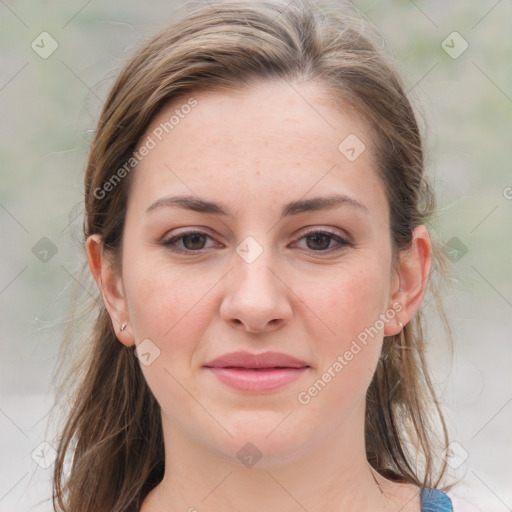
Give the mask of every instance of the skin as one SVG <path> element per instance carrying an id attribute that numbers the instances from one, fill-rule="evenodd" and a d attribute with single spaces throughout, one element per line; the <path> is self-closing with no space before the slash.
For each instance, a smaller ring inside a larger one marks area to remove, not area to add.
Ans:
<path id="1" fill-rule="evenodd" d="M 398 267 L 394 264 L 385 191 L 370 150 L 370 131 L 361 118 L 349 109 L 330 109 L 320 84 L 289 84 L 279 81 L 259 84 L 240 92 L 214 91 L 193 94 L 199 104 L 144 158 L 135 170 L 129 196 L 123 243 L 122 270 L 116 271 L 96 234 L 87 239 L 88 260 L 121 343 L 130 346 L 149 338 L 161 353 L 149 366 L 141 365 L 147 382 L 161 406 L 166 450 L 166 470 L 163 482 L 150 493 L 142 507 L 143 512 L 194 510 L 218 512 L 232 510 L 256 511 L 385 510 L 420 511 L 418 487 L 392 482 L 375 473 L 366 462 L 364 439 L 365 394 L 377 364 L 384 336 L 396 335 L 417 310 L 423 298 L 430 268 L 431 248 L 428 232 L 422 225 L 415 230 L 411 248 L 400 255 Z M 250 394 L 227 387 L 202 366 L 209 360 L 235 350 L 284 352 L 307 362 L 311 367 L 294 382 L 272 392 Z M 350 347 L 353 340 L 396 303 L 402 309 L 306 406 L 298 402 L 297 393 L 308 389 Z M 347 204 L 319 211 L 307 211 L 280 220 L 281 209 L 287 202 L 335 193 L 346 195 L 365 206 Z M 202 213 L 171 206 L 160 206 L 147 213 L 148 207 L 162 197 L 181 194 L 223 203 L 232 216 Z M 367 147 L 355 161 L 349 161 L 337 148 L 349 134 L 355 134 Z M 189 254 L 174 253 L 160 242 L 182 233 L 186 227 L 206 233 L 208 238 L 177 241 L 177 246 Z M 258 243 L 263 252 L 250 264 L 235 251 L 248 235 Z M 236 453 L 250 441 L 263 456 L 253 467 L 245 467 Z M 160 112 L 149 126 L 146 137 L 180 106 L 173 103 Z M 311 233 L 328 229 L 351 243 L 339 246 L 335 239 L 311 239 Z"/>

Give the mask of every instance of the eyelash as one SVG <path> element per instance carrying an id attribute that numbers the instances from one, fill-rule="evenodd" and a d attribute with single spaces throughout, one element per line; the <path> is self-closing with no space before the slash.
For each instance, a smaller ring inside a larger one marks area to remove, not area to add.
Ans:
<path id="1" fill-rule="evenodd" d="M 328 230 L 313 230 L 306 233 L 298 239 L 298 241 L 316 235 L 324 235 L 336 241 L 339 246 L 321 250 L 303 249 L 317 254 L 325 254 L 342 250 L 346 247 L 352 246 L 353 244 L 336 234 Z M 194 230 L 189 230 L 178 235 L 162 241 L 161 244 L 173 252 L 185 254 L 201 253 L 205 249 L 194 250 L 177 248 L 175 244 L 180 240 L 190 235 L 204 235 L 212 240 L 212 237 L 205 232 Z"/>

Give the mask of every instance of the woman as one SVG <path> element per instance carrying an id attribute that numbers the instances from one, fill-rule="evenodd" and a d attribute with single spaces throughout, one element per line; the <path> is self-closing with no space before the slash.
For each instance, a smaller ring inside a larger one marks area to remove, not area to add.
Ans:
<path id="1" fill-rule="evenodd" d="M 89 267 L 102 295 L 75 396 L 73 410 L 64 429 L 55 471 L 54 505 L 57 510 L 84 511 L 264 510 L 451 511 L 450 499 L 438 488 L 446 466 L 435 463 L 446 444 L 446 431 L 425 364 L 421 309 L 433 264 L 440 262 L 425 225 L 434 203 L 424 176 L 422 142 L 415 116 L 399 78 L 362 23 L 331 4 L 264 2 L 209 2 L 195 7 L 140 49 L 122 71 L 107 100 L 92 143 L 85 180 L 86 217 L 84 231 Z M 445 438 L 437 445 L 431 434 L 438 424 Z M 69 475 L 65 468 L 65 456 L 74 453 Z"/>

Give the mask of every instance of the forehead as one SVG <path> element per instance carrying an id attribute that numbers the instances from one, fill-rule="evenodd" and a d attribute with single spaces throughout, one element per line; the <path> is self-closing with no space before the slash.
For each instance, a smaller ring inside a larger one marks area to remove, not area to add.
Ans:
<path id="1" fill-rule="evenodd" d="M 248 194 L 263 201 L 269 200 L 286 202 L 284 196 L 303 196 L 312 188 L 315 193 L 334 192 L 361 194 L 383 194 L 382 185 L 376 174 L 371 149 L 370 133 L 363 119 L 350 108 L 333 108 L 321 84 L 309 83 L 289 83 L 285 81 L 268 81 L 237 91 L 216 90 L 193 93 L 169 104 L 155 116 L 142 140 L 142 144 L 151 139 L 152 148 L 140 162 L 134 174 L 133 199 L 147 202 L 156 199 L 165 191 L 181 192 L 204 197 L 221 195 L 226 203 L 239 201 Z"/>

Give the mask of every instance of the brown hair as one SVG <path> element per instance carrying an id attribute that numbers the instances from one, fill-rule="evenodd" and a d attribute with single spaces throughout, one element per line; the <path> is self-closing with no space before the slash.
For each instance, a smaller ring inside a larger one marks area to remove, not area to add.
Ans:
<path id="1" fill-rule="evenodd" d="M 370 124 L 376 137 L 374 152 L 390 205 L 390 233 L 396 255 L 410 244 L 414 227 L 427 222 L 435 205 L 424 175 L 424 159 L 421 134 L 414 113 L 401 81 L 361 17 L 352 17 L 337 6 L 295 0 L 291 1 L 212 2 L 196 5 L 140 49 L 121 72 L 106 101 L 90 149 L 85 179 L 85 207 L 84 236 L 100 234 L 106 251 L 119 262 L 131 172 L 126 166 L 155 115 L 165 106 L 197 91 L 249 87 L 259 80 L 277 79 L 318 82 L 329 92 L 333 108 L 348 103 Z M 96 299 L 94 325 L 86 341 L 87 353 L 69 375 L 74 379 L 72 408 L 60 438 L 54 476 L 53 502 L 56 510 L 89 512 L 101 510 L 117 512 L 139 507 L 147 494 L 164 476 L 164 452 L 160 408 L 145 381 L 133 350 L 118 342 L 103 301 Z M 439 484 L 447 464 L 436 467 L 436 430 L 442 433 L 441 447 L 447 446 L 446 427 L 427 371 L 422 315 L 419 311 L 399 335 L 385 338 L 381 358 L 367 393 L 366 432 L 367 458 L 372 467 L 389 479 L 433 487 Z M 73 455 L 70 467 L 66 468 L 66 455 Z"/>

